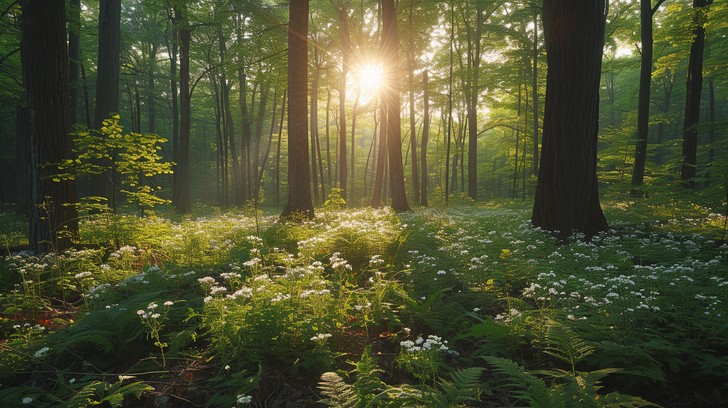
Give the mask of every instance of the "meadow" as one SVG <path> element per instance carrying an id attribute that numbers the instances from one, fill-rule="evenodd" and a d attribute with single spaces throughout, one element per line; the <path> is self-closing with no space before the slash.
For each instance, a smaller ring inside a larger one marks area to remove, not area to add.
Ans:
<path id="1" fill-rule="evenodd" d="M 39 256 L 11 248 L 23 242 L 23 223 L 8 213 L 2 214 L 2 243 L 10 253 L 0 259 L 0 406 L 298 407 L 307 406 L 368 407 L 536 406 L 541 407 L 725 406 L 728 401 L 728 246 L 725 233 L 725 216 L 696 205 L 664 200 L 620 200 L 604 203 L 611 229 L 589 241 L 577 236 L 566 244 L 530 225 L 530 207 L 522 202 L 463 203 L 447 208 L 428 208 L 397 214 L 386 208 L 345 209 L 334 206 L 318 210 L 315 220 L 282 221 L 274 214 L 249 209 L 221 212 L 203 207 L 187 218 L 101 214 L 86 216 L 81 225 L 83 247 L 62 253 Z"/>

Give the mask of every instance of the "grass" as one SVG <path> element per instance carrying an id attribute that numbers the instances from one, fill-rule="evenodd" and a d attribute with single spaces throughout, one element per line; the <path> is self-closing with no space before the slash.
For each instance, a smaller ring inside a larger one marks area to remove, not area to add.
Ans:
<path id="1" fill-rule="evenodd" d="M 559 245 L 549 234 L 529 226 L 530 207 L 519 201 L 427 209 L 398 215 L 386 209 L 320 210 L 312 222 L 282 223 L 275 216 L 236 211 L 186 218 L 100 216 L 84 219 L 81 239 L 95 248 L 52 255 L 13 254 L 0 260 L 0 400 L 3 406 L 83 406 L 102 403 L 113 406 L 315 406 L 650 406 L 722 406 L 727 402 L 725 376 L 728 369 L 728 306 L 728 246 L 724 240 L 724 216 L 699 206 L 663 201 L 611 199 L 603 206 L 613 228 L 589 242 L 576 238 L 568 245 Z M 5 238 L 22 236 L 21 221 L 3 213 Z"/>

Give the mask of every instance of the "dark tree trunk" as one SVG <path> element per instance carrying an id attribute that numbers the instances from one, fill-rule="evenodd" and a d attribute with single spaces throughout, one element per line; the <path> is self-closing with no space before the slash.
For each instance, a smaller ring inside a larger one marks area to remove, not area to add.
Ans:
<path id="1" fill-rule="evenodd" d="M 180 48 L 180 66 L 179 70 L 180 74 L 179 90 L 180 94 L 180 120 L 179 137 L 178 156 L 176 160 L 177 165 L 173 176 L 178 177 L 177 188 L 178 186 L 177 202 L 173 204 L 178 213 L 191 213 L 190 182 L 189 172 L 190 170 L 190 150 L 191 114 L 190 71 L 190 30 L 185 18 L 178 31 L 178 36 Z"/>
<path id="2" fill-rule="evenodd" d="M 532 173 L 534 176 L 538 176 L 539 159 L 539 120 L 538 97 L 538 16 L 537 9 L 534 8 L 533 20 L 534 26 L 533 53 L 532 85 L 533 125 L 533 160 Z M 524 164 L 526 154 L 525 149 L 523 150 Z M 526 138 L 525 135 L 526 130 L 524 128 L 524 142 Z M 524 175 L 526 171 L 524 167 Z M 524 185 L 524 192 L 525 190 L 525 183 Z"/>
<path id="3" fill-rule="evenodd" d="M 69 2 L 68 19 L 68 39 L 69 61 L 69 81 L 70 103 L 70 118 L 72 126 L 78 121 L 78 106 L 80 82 L 80 40 L 81 18 L 81 7 L 80 0 L 72 0 Z"/>
<path id="4" fill-rule="evenodd" d="M 309 165 L 308 142 L 307 94 L 308 78 L 308 34 L 309 0 L 300 0 L 291 2 L 289 8 L 288 51 L 288 87 L 290 95 L 288 109 L 288 131 L 289 135 L 288 152 L 288 198 L 281 216 L 288 217 L 296 214 L 308 218 L 313 218 L 314 212 L 311 197 L 311 185 Z"/>
<path id="5" fill-rule="evenodd" d="M 711 183 L 711 170 L 715 157 L 715 135 L 716 137 L 715 126 L 716 115 L 715 106 L 715 92 L 714 79 L 711 77 L 708 81 L 708 85 L 709 97 L 708 102 L 709 106 L 708 113 L 708 119 L 711 124 L 708 141 L 709 143 L 708 162 L 706 163 L 705 186 L 708 187 Z"/>
<path id="6" fill-rule="evenodd" d="M 230 102 L 230 86 L 227 79 L 226 62 L 227 48 L 225 42 L 226 40 L 222 31 L 222 27 L 218 27 L 218 48 L 220 56 L 220 84 L 222 116 L 224 121 L 224 133 L 228 143 L 225 145 L 229 148 L 232 170 L 233 202 L 238 206 L 242 206 L 246 198 L 240 194 L 242 180 L 240 180 L 240 164 L 235 141 L 234 127 L 231 107 Z"/>
<path id="7" fill-rule="evenodd" d="M 252 178 L 251 186 L 252 192 L 259 191 L 258 180 L 257 176 L 262 166 L 260 161 L 261 159 L 260 149 L 262 138 L 264 122 L 267 106 L 267 101 L 270 88 L 270 84 L 266 81 L 261 86 L 261 91 L 260 98 L 258 102 L 258 110 L 256 113 L 255 127 L 254 144 L 252 153 L 253 159 L 253 169 L 250 175 Z"/>
<path id="8" fill-rule="evenodd" d="M 685 188 L 695 188 L 694 178 L 697 172 L 697 155 L 698 135 L 697 126 L 699 122 L 702 84 L 702 72 L 705 43 L 705 15 L 702 8 L 712 3 L 712 0 L 693 0 L 693 4 L 695 16 L 694 38 L 691 47 L 686 86 L 686 97 L 683 134 L 681 173 L 681 179 Z"/>
<path id="9" fill-rule="evenodd" d="M 286 102 L 287 94 L 287 90 L 284 90 L 281 111 L 281 115 L 278 134 L 278 138 L 276 155 L 275 174 L 275 204 L 278 205 L 280 197 L 280 170 L 281 148 L 281 142 L 283 126 L 285 115 Z"/>
<path id="10" fill-rule="evenodd" d="M 639 89 L 637 131 L 635 154 L 633 171 L 631 183 L 634 188 L 643 184 L 645 171 L 649 125 L 651 80 L 653 52 L 653 28 L 652 23 L 654 14 L 657 8 L 665 0 L 660 0 L 655 8 L 652 7 L 652 0 L 641 0 L 640 7 L 641 41 L 642 46 L 641 53 L 641 63 Z"/>
<path id="11" fill-rule="evenodd" d="M 78 234 L 78 213 L 75 205 L 77 201 L 74 180 L 52 180 L 57 173 L 57 164 L 72 158 L 72 144 L 69 133 L 71 129 L 69 103 L 68 51 L 66 42 L 65 1 L 41 2 L 34 0 L 23 0 L 22 4 L 22 32 L 21 55 L 29 121 L 31 186 L 31 215 L 29 219 L 29 245 L 34 252 L 60 251 L 71 247 Z"/>
<path id="12" fill-rule="evenodd" d="M 421 197 L 420 204 L 424 206 L 428 206 L 428 179 L 427 156 L 427 149 L 429 134 L 430 122 L 429 99 L 428 72 L 426 69 L 423 73 L 423 123 L 421 141 L 421 190 L 420 188 Z"/>
<path id="13" fill-rule="evenodd" d="M 239 80 L 239 105 L 241 113 L 242 132 L 241 145 L 241 159 L 242 161 L 240 170 L 241 172 L 241 195 L 247 199 L 251 196 L 252 187 L 248 182 L 248 176 L 250 168 L 249 156 L 252 133 L 250 115 L 247 102 L 247 76 L 245 68 L 239 68 L 238 74 Z"/>
<path id="14" fill-rule="evenodd" d="M 386 84 L 383 98 L 386 108 L 386 120 L 382 122 L 386 122 L 391 190 L 393 211 L 405 211 L 410 210 L 406 196 L 402 155 L 401 138 L 400 97 L 400 89 L 399 80 L 401 72 L 400 65 L 400 46 L 397 27 L 396 12 L 394 0 L 382 0 L 382 31 L 384 63 L 384 83 Z"/>
<path id="15" fill-rule="evenodd" d="M 30 118 L 28 108 L 19 103 L 16 107 L 16 145 L 15 166 L 17 174 L 16 179 L 16 214 L 26 217 L 29 217 L 32 213 L 33 207 L 30 187 L 32 183 L 31 176 L 32 173 L 30 165 Z"/>
<path id="16" fill-rule="evenodd" d="M 119 84 L 120 62 L 120 26 L 121 0 L 101 0 L 99 4 L 99 37 L 96 91 L 96 109 L 94 127 L 100 130 L 103 121 L 119 111 Z M 95 195 L 107 198 L 112 209 L 116 209 L 116 179 L 114 158 L 112 153 L 112 160 L 102 159 L 102 164 L 111 169 L 104 174 L 92 177 L 92 190 Z"/>
<path id="17" fill-rule="evenodd" d="M 540 169 L 536 192 L 532 221 L 535 226 L 557 233 L 560 238 L 565 239 L 577 231 L 589 237 L 607 229 L 607 223 L 600 206 L 596 170 L 599 94 L 602 54 L 604 42 L 605 14 L 605 0 L 586 1 L 556 0 L 544 0 L 543 18 L 548 68 L 543 140 Z"/>

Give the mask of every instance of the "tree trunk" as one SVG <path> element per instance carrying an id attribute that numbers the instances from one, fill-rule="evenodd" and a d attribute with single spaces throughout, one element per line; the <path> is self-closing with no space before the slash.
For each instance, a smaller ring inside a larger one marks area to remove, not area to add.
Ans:
<path id="1" fill-rule="evenodd" d="M 423 73 L 423 123 L 421 139 L 421 187 L 420 191 L 421 195 L 420 204 L 423 206 L 428 206 L 428 179 L 427 156 L 427 147 L 429 135 L 430 120 L 429 103 L 428 71 L 426 69 Z"/>
<path id="2" fill-rule="evenodd" d="M 532 85 L 532 90 L 533 138 L 533 160 L 532 173 L 534 176 L 538 176 L 539 159 L 539 121 L 538 98 L 538 16 L 537 9 L 534 8 L 533 20 L 534 26 L 533 54 Z M 524 164 L 526 154 L 525 149 L 523 150 Z M 524 142 L 526 138 L 526 131 L 524 128 Z M 525 182 L 524 184 L 524 192 L 525 190 Z M 524 175 L 526 170 L 524 169 Z"/>
<path id="3" fill-rule="evenodd" d="M 241 172 L 241 194 L 246 200 L 250 198 L 252 187 L 248 182 L 248 176 L 250 168 L 249 154 L 250 152 L 250 143 L 252 138 L 252 134 L 250 116 L 247 103 L 247 76 L 245 68 L 239 68 L 238 74 L 239 80 L 239 102 L 241 114 L 242 129 L 241 148 L 241 158 L 242 162 L 240 170 Z"/>
<path id="4" fill-rule="evenodd" d="M 715 122 L 716 118 L 715 105 L 715 92 L 714 79 L 711 77 L 708 81 L 708 85 L 709 97 L 708 102 L 709 106 L 708 113 L 708 119 L 711 124 L 709 132 L 709 138 L 708 140 L 709 144 L 708 161 L 706 165 L 705 186 L 708 187 L 711 183 L 711 170 L 715 157 Z"/>
<path id="5" fill-rule="evenodd" d="M 68 14 L 68 39 L 69 61 L 69 81 L 70 103 L 70 118 L 72 126 L 78 121 L 78 101 L 80 82 L 80 41 L 81 19 L 81 7 L 80 0 L 70 0 Z"/>
<path id="6" fill-rule="evenodd" d="M 318 187 L 317 154 L 318 124 L 318 91 L 320 76 L 321 76 L 318 51 L 318 47 L 313 47 L 314 69 L 311 88 L 310 106 L 311 160 L 311 166 L 313 190 L 313 194 L 315 202 L 320 203 L 326 198 L 322 197 L 319 201 Z M 323 179 L 323 174 L 320 175 Z"/>
<path id="7" fill-rule="evenodd" d="M 650 106 L 651 75 L 652 71 L 653 43 L 653 29 L 652 25 L 653 15 L 651 0 L 641 0 L 640 6 L 641 42 L 642 46 L 641 53 L 641 63 L 639 89 L 637 129 L 636 145 L 632 178 L 631 183 L 634 188 L 643 184 L 645 170 L 648 138 Z"/>
<path id="8" fill-rule="evenodd" d="M 340 82 L 339 99 L 339 153 L 337 158 L 338 162 L 339 176 L 339 186 L 342 190 L 342 197 L 346 197 L 346 189 L 348 172 L 347 165 L 347 160 L 346 137 L 347 133 L 346 120 L 346 95 L 347 83 L 346 78 L 349 68 L 349 57 L 351 52 L 351 48 L 348 27 L 348 13 L 346 7 L 340 4 L 337 10 L 340 27 L 340 35 L 342 54 L 342 69 Z"/>
<path id="9" fill-rule="evenodd" d="M 311 185 L 309 165 L 308 144 L 307 92 L 308 80 L 308 34 L 309 0 L 291 1 L 289 8 L 288 51 L 288 87 L 289 91 L 288 120 L 289 141 L 288 146 L 288 199 L 280 217 L 287 217 L 297 215 L 309 218 L 315 216 L 311 196 Z"/>
<path id="10" fill-rule="evenodd" d="M 287 90 L 284 90 L 281 111 L 281 115 L 278 134 L 278 139 L 276 155 L 275 176 L 275 204 L 278 205 L 280 197 L 280 166 L 282 133 L 284 120 L 285 116 L 286 100 L 287 96 Z"/>
<path id="11" fill-rule="evenodd" d="M 694 180 L 697 170 L 697 153 L 698 135 L 697 126 L 699 122 L 702 84 L 702 72 L 705 41 L 705 15 L 702 8 L 712 3 L 712 0 L 693 0 L 693 4 L 695 16 L 694 38 L 691 47 L 686 86 L 686 97 L 683 132 L 683 138 L 681 172 L 681 179 L 685 188 L 695 188 Z"/>
<path id="12" fill-rule="evenodd" d="M 181 26 L 178 33 L 180 45 L 180 81 L 179 85 L 180 97 L 180 121 L 178 155 L 176 160 L 177 166 L 174 174 L 178 179 L 178 187 L 177 202 L 173 204 L 178 213 L 191 213 L 190 182 L 189 174 L 190 166 L 189 160 L 190 156 L 191 108 L 190 77 L 190 29 L 186 20 L 181 22 Z"/>
<path id="13" fill-rule="evenodd" d="M 415 57 L 411 55 L 408 69 L 409 101 L 409 111 L 410 133 L 411 163 L 411 168 L 413 195 L 415 202 L 420 202 L 420 179 L 418 163 L 417 150 L 416 125 L 415 104 L 415 92 L 414 69 L 414 64 L 411 60 Z"/>
<path id="14" fill-rule="evenodd" d="M 94 128 L 100 129 L 104 120 L 119 112 L 119 84 L 120 62 L 120 26 L 121 0 L 101 0 L 99 4 L 99 37 L 96 91 L 96 106 Z M 92 190 L 94 195 L 107 198 L 112 209 L 116 208 L 116 189 L 115 152 L 110 159 L 102 159 L 101 163 L 104 167 L 111 168 L 106 173 L 92 177 Z"/>
<path id="15" fill-rule="evenodd" d="M 172 157 L 175 164 L 179 159 L 179 119 L 177 69 L 178 59 L 178 35 L 176 10 L 173 9 L 168 11 L 168 18 L 170 22 L 171 39 L 167 45 L 170 55 L 170 80 L 172 127 Z M 172 202 L 174 206 L 179 200 L 179 177 L 172 173 Z M 174 171 L 177 171 L 176 164 Z"/>
<path id="16" fill-rule="evenodd" d="M 596 167 L 600 78 L 605 22 L 605 0 L 578 2 L 567 0 L 544 0 L 543 19 L 548 65 L 546 99 L 541 162 L 532 219 L 534 225 L 557 234 L 562 240 L 577 232 L 583 233 L 589 238 L 608 228 L 599 203 Z"/>
<path id="17" fill-rule="evenodd" d="M 406 211 L 411 210 L 407 201 L 404 180 L 404 171 L 402 158 L 400 104 L 400 87 L 399 80 L 401 72 L 398 30 L 394 0 L 382 0 L 382 17 L 383 23 L 382 30 L 384 64 L 383 74 L 385 86 L 383 98 L 386 108 L 386 116 L 382 122 L 386 122 L 392 202 L 392 208 L 396 211 Z"/>
<path id="18" fill-rule="evenodd" d="M 16 148 L 15 163 L 16 175 L 16 204 L 15 209 L 16 214 L 26 217 L 30 217 L 33 209 L 31 191 L 32 180 L 31 179 L 32 170 L 30 164 L 30 119 L 28 107 L 18 103 L 16 107 Z"/>
<path id="19" fill-rule="evenodd" d="M 25 0 L 21 2 L 22 8 L 22 29 L 21 56 L 29 122 L 31 177 L 31 215 L 29 219 L 29 245 L 34 252 L 61 251 L 70 247 L 78 236 L 78 213 L 75 205 L 77 201 L 74 180 L 53 180 L 57 172 L 57 164 L 73 158 L 70 130 L 68 55 L 66 41 L 65 2 L 59 1 L 42 3 L 35 0 Z"/>

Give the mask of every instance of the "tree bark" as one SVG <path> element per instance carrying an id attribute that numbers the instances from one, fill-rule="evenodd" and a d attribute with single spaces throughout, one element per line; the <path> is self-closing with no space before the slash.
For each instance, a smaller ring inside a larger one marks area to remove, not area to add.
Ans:
<path id="1" fill-rule="evenodd" d="M 179 71 L 180 75 L 179 89 L 180 93 L 180 116 L 179 141 L 177 163 L 174 175 L 178 178 L 177 188 L 178 186 L 177 202 L 173 204 L 178 213 L 191 213 L 190 182 L 189 174 L 190 166 L 189 160 L 190 156 L 191 108 L 190 77 L 190 48 L 191 34 L 186 17 L 180 24 L 178 35 L 179 39 L 180 63 Z"/>
<path id="2" fill-rule="evenodd" d="M 21 2 L 22 8 L 22 30 L 21 53 L 25 91 L 28 109 L 30 145 L 32 211 L 29 220 L 29 245 L 34 252 L 60 251 L 71 247 L 78 234 L 78 215 L 76 207 L 77 200 L 74 180 L 54 180 L 58 164 L 73 157 L 70 130 L 68 55 L 66 42 L 65 1 L 41 2 L 34 0 L 25 0 Z"/>
<path id="3" fill-rule="evenodd" d="M 682 158 L 681 169 L 681 179 L 685 188 L 695 188 L 694 178 L 697 172 L 697 153 L 698 135 L 697 126 L 699 122 L 702 84 L 703 79 L 702 72 L 705 43 L 705 15 L 702 9 L 713 2 L 711 0 L 693 0 L 694 14 L 694 37 L 691 47 L 686 85 L 686 97 L 683 132 Z"/>
<path id="4" fill-rule="evenodd" d="M 406 196 L 401 141 L 400 90 L 399 80 L 401 71 L 398 30 L 394 0 L 382 0 L 382 15 L 383 25 L 382 31 L 384 63 L 384 101 L 386 105 L 386 119 L 390 180 L 391 185 L 392 207 L 394 211 L 410 211 Z"/>
<path id="5" fill-rule="evenodd" d="M 577 231 L 589 238 L 607 229 L 607 223 L 599 203 L 598 184 L 596 171 L 599 95 L 602 54 L 606 16 L 605 0 L 586 1 L 554 0 L 545 0 L 543 6 L 543 18 L 548 68 L 543 140 L 539 180 L 537 184 L 532 220 L 534 225 L 557 234 L 559 238 L 565 239 Z"/>
<path id="6" fill-rule="evenodd" d="M 342 53 L 342 66 L 339 95 L 339 153 L 337 158 L 339 173 L 339 186 L 342 190 L 342 197 L 346 197 L 346 188 L 348 180 L 346 137 L 347 136 L 346 117 L 346 102 L 347 82 L 346 78 L 349 68 L 349 60 L 351 49 L 348 25 L 348 12 L 345 5 L 340 4 L 337 9 L 340 28 L 339 27 Z"/>
<path id="7" fill-rule="evenodd" d="M 308 34 L 309 0 L 299 0 L 290 2 L 289 11 L 288 44 L 288 87 L 289 91 L 288 118 L 288 131 L 289 135 L 288 152 L 288 199 L 280 217 L 288 217 L 297 215 L 312 219 L 314 212 L 311 196 L 311 186 L 308 147 L 307 89 L 308 83 Z"/>
<path id="8" fill-rule="evenodd" d="M 120 62 L 120 26 L 121 0 L 101 0 L 99 4 L 99 37 L 96 94 L 95 128 L 100 129 L 103 121 L 119 111 L 119 84 Z M 92 190 L 94 195 L 107 198 L 112 209 L 116 209 L 116 174 L 113 153 L 111 159 L 102 159 L 102 164 L 111 170 L 104 174 L 92 177 Z"/>
<path id="9" fill-rule="evenodd" d="M 428 72 L 426 69 L 423 73 L 423 123 L 421 139 L 421 187 L 420 192 L 421 196 L 420 203 L 423 206 L 428 206 L 428 180 L 427 157 L 427 149 L 429 134 L 430 123 L 429 98 Z"/>
<path id="10" fill-rule="evenodd" d="M 78 114 L 78 101 L 80 81 L 80 40 L 81 18 L 81 7 L 80 0 L 72 0 L 69 2 L 68 19 L 68 30 L 69 70 L 70 113 L 70 117 L 72 126 L 77 122 Z"/>

